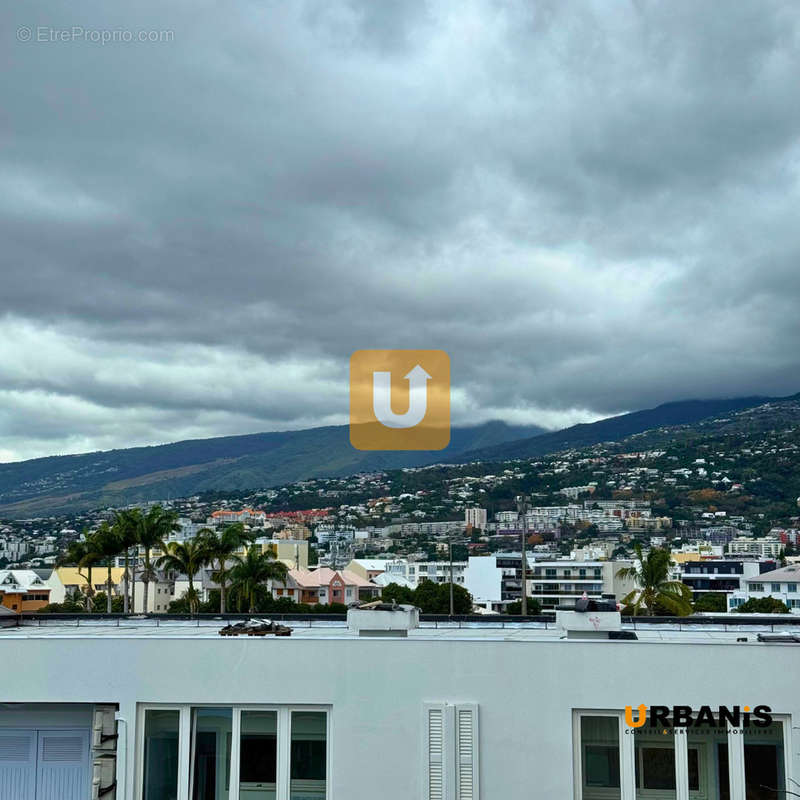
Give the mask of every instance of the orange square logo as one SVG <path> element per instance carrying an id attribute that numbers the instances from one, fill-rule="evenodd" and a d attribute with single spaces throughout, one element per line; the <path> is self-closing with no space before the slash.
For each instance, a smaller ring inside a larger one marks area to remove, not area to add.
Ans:
<path id="1" fill-rule="evenodd" d="M 350 360 L 350 440 L 353 447 L 362 450 L 441 450 L 450 443 L 450 363 L 448 354 L 440 350 L 360 350 L 353 353 Z"/>

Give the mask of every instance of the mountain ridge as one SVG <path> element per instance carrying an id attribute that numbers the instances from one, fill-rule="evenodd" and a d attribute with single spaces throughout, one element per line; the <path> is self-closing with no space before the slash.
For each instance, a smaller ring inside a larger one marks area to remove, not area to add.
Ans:
<path id="1" fill-rule="evenodd" d="M 336 476 L 427 464 L 440 459 L 453 460 L 463 451 L 543 432 L 539 427 L 510 425 L 501 421 L 491 421 L 478 425 L 451 428 L 451 443 L 442 452 L 422 451 L 372 452 L 356 450 L 349 444 L 349 426 L 327 426 L 296 431 L 274 432 L 185 440 L 179 442 L 70 455 L 41 457 L 24 461 L 0 464 L 0 516 L 20 516 L 78 508 L 88 508 L 190 495 L 210 489 L 233 490 L 266 487 L 313 477 Z"/>
<path id="2" fill-rule="evenodd" d="M 677 425 L 693 425 L 725 413 L 736 412 L 766 404 L 800 398 L 800 394 L 780 398 L 756 396 L 724 399 L 671 401 L 658 406 L 548 432 L 534 426 L 515 426 L 496 420 L 473 426 L 453 427 L 449 446 L 441 451 L 357 451 L 349 443 L 349 426 L 328 426 L 299 430 L 186 440 L 174 443 L 63 456 L 51 456 L 0 465 L 0 517 L 38 516 L 194 495 L 206 491 L 238 491 L 283 485 L 310 478 L 334 477 L 443 463 L 460 464 L 478 461 L 511 461 L 594 445 Z"/>
<path id="3" fill-rule="evenodd" d="M 800 394 L 783 397 L 752 396 L 737 398 L 705 399 L 693 399 L 667 402 L 654 407 L 607 418 L 591 423 L 580 423 L 558 431 L 545 433 L 540 436 L 517 440 L 467 452 L 462 457 L 461 462 L 480 460 L 492 461 L 530 458 L 549 453 L 597 444 L 606 441 L 615 441 L 631 435 L 661 427 L 696 423 L 719 414 L 752 408 L 766 403 L 797 399 Z"/>

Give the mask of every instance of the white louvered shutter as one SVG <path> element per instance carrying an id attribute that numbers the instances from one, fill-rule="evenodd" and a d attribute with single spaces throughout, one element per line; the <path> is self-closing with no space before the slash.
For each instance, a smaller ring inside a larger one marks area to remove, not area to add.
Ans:
<path id="1" fill-rule="evenodd" d="M 37 800 L 82 800 L 89 796 L 90 775 L 89 762 L 89 730 L 49 730 L 39 732 L 38 740 L 39 744 L 37 786 Z"/>
<path id="2" fill-rule="evenodd" d="M 426 704 L 424 708 L 425 740 L 425 775 L 424 800 L 448 800 L 448 785 L 446 772 L 447 766 L 446 749 L 448 724 L 446 717 L 447 709 L 444 704 Z"/>
<path id="3" fill-rule="evenodd" d="M 478 707 L 474 704 L 464 704 L 456 706 L 456 789 L 456 800 L 479 800 L 478 745 Z"/>
<path id="4" fill-rule="evenodd" d="M 14 730 L 0 730 L 0 797 L 18 800 L 34 800 L 35 796 L 36 764 L 36 731 Z"/>

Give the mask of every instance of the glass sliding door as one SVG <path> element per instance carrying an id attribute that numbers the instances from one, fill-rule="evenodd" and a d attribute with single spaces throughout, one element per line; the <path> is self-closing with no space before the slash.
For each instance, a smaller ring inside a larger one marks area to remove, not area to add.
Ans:
<path id="1" fill-rule="evenodd" d="M 767 728 L 748 727 L 743 730 L 746 800 L 783 800 L 787 795 L 786 788 L 783 725 L 780 721 L 775 721 Z"/>
<path id="2" fill-rule="evenodd" d="M 313 707 L 293 706 L 193 706 L 187 704 L 176 707 L 144 706 L 137 713 L 137 786 L 132 800 L 328 800 L 328 711 Z"/>
<path id="3" fill-rule="evenodd" d="M 242 710 L 241 721 L 239 766 L 239 800 L 276 800 L 277 780 L 278 715 L 276 711 Z"/>
<path id="4" fill-rule="evenodd" d="M 178 789 L 179 743 L 180 711 L 174 710 L 147 709 L 145 713 L 143 765 L 143 800 L 177 800 Z"/>
<path id="5" fill-rule="evenodd" d="M 708 726 L 690 727 L 686 729 L 688 773 L 688 786 L 690 800 L 709 797 L 713 800 L 730 800 L 729 762 L 728 753 L 727 728 L 724 722 L 717 722 L 715 727 Z"/>
<path id="6" fill-rule="evenodd" d="M 233 710 L 229 708 L 192 708 L 191 800 L 228 800 L 230 784 L 230 764 Z"/>
<path id="7" fill-rule="evenodd" d="M 620 765 L 619 718 L 615 716 L 587 716 L 580 717 L 580 749 L 582 780 L 582 800 L 621 800 Z"/>
<path id="8" fill-rule="evenodd" d="M 327 714 L 323 712 L 292 711 L 291 715 L 290 800 L 323 800 L 326 796 L 327 762 Z"/>

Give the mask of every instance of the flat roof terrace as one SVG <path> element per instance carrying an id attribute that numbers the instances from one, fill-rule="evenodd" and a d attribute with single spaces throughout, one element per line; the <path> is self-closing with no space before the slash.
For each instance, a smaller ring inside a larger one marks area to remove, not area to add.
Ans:
<path id="1" fill-rule="evenodd" d="M 161 615 L 134 616 L 78 615 L 48 615 L 3 617 L 4 627 L 0 628 L 0 643 L 4 640 L 65 638 L 70 639 L 213 639 L 225 641 L 231 638 L 251 641 L 265 639 L 287 642 L 294 640 L 375 640 L 384 642 L 395 637 L 362 637 L 348 627 L 344 619 L 307 615 L 299 619 L 278 619 L 292 630 L 290 637 L 252 636 L 221 637 L 218 631 L 233 620 L 228 617 L 201 616 L 191 619 Z M 748 617 L 741 619 L 715 618 L 625 618 L 621 630 L 635 635 L 636 640 L 646 642 L 725 644 L 800 644 L 800 619 Z M 521 620 L 449 619 L 421 619 L 419 627 L 410 629 L 405 640 L 438 642 L 471 641 L 556 642 L 590 641 L 614 644 L 620 641 L 633 644 L 633 637 L 618 639 L 565 639 L 565 632 L 551 619 Z M 234 620 L 271 618 L 266 615 L 238 616 Z"/>

